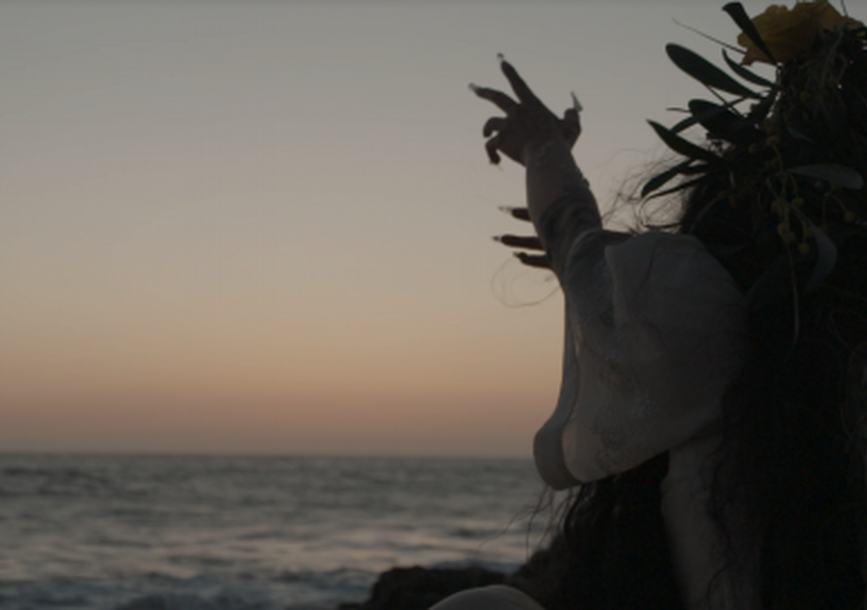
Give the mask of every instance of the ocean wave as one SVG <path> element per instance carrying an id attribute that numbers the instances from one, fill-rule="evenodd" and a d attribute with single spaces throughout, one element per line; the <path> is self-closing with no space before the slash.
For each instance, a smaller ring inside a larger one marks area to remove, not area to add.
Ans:
<path id="1" fill-rule="evenodd" d="M 527 526 L 515 517 L 537 493 L 531 462 L 330 458 L 264 458 L 140 456 L 28 456 L 0 454 L 0 536 L 5 546 L 0 558 L 0 608 L 8 610 L 333 610 L 341 604 L 364 601 L 379 573 L 396 566 L 480 566 L 508 573 L 527 558 Z"/>
<path id="2" fill-rule="evenodd" d="M 50 469 L 34 467 L 13 466 L 0 469 L 0 491 L 4 496 L 27 495 L 56 496 L 72 496 L 84 493 L 89 494 L 106 494 L 117 495 L 123 492 L 110 479 L 75 468 L 64 468 Z"/>
<path id="3" fill-rule="evenodd" d="M 221 594 L 211 599 L 188 594 L 151 594 L 134 600 L 116 607 L 115 610 L 266 610 L 277 609 L 278 605 L 252 600 L 246 600 L 238 596 L 230 594 Z"/>

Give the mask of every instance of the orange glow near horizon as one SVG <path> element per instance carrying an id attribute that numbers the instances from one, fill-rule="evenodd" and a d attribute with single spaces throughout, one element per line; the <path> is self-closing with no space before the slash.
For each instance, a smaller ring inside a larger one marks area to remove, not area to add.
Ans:
<path id="1" fill-rule="evenodd" d="M 3 142 L 0 148 L 0 451 L 230 452 L 530 456 L 531 436 L 552 410 L 559 386 L 562 302 L 549 273 L 524 270 L 490 235 L 531 231 L 496 209 L 523 203 L 522 169 L 506 161 L 500 170 L 489 167 L 480 127 L 497 110 L 467 92 L 468 82 L 505 87 L 495 56 L 504 52 L 544 100 L 560 113 L 575 90 L 586 111 L 576 156 L 603 204 L 619 191 L 630 167 L 652 159 L 658 143 L 644 118 L 668 122 L 665 109 L 704 92 L 669 64 L 662 46 L 688 37 L 690 47 L 710 57 L 720 49 L 671 24 L 671 16 L 723 37 L 738 33 L 717 4 L 671 0 L 676 6 L 627 0 L 521 3 L 484 0 L 477 3 L 366 2 L 340 3 L 95 3 L 72 0 L 61 3 L 0 3 L 0 79 L 3 83 Z"/>

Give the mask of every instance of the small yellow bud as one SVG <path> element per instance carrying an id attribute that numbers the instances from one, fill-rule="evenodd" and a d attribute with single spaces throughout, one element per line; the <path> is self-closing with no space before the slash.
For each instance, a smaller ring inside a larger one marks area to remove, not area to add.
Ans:
<path id="1" fill-rule="evenodd" d="M 853 223 L 855 220 L 855 215 L 852 211 L 847 211 L 844 215 L 844 219 L 846 223 Z"/>
<path id="2" fill-rule="evenodd" d="M 808 243 L 804 242 L 803 242 L 799 244 L 798 249 L 801 254 L 808 254 L 810 251 L 810 247 Z"/>
<path id="3" fill-rule="evenodd" d="M 767 118 L 763 123 L 763 127 L 767 133 L 772 134 L 776 134 L 779 130 L 779 126 L 774 122 Z"/>
<path id="4" fill-rule="evenodd" d="M 779 198 L 774 201 L 773 207 L 775 211 L 779 214 L 785 214 L 789 210 L 790 202 L 783 198 Z"/>
<path id="5" fill-rule="evenodd" d="M 777 231 L 779 235 L 782 239 L 784 243 L 789 244 L 793 243 L 795 240 L 795 235 L 791 230 L 787 222 L 782 222 L 777 227 Z"/>
<path id="6" fill-rule="evenodd" d="M 767 138 L 766 143 L 767 146 L 773 147 L 778 145 L 780 141 L 779 137 L 774 135 Z"/>
<path id="7" fill-rule="evenodd" d="M 802 208 L 805 202 L 803 198 L 801 197 L 797 197 L 791 201 L 792 204 L 795 208 L 800 209 Z"/>

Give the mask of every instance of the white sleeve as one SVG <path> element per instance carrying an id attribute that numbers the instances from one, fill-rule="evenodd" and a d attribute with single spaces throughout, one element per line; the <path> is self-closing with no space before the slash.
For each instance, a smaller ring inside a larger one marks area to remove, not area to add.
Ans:
<path id="1" fill-rule="evenodd" d="M 557 489 L 630 470 L 658 454 L 681 445 L 713 424 L 720 416 L 722 395 L 743 364 L 747 338 L 743 297 L 729 274 L 695 237 L 653 231 L 636 237 L 601 230 L 583 232 L 570 247 L 561 277 L 566 303 L 566 342 L 564 350 L 564 375 L 560 398 L 554 414 L 537 435 L 535 445 L 536 462 L 543 479 Z"/>

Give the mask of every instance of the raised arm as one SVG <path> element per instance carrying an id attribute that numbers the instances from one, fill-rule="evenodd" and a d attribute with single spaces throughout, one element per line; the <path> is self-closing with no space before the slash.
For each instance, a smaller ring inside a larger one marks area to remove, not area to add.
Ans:
<path id="1" fill-rule="evenodd" d="M 473 86 L 473 91 L 480 97 L 492 102 L 505 113 L 506 117 L 493 117 L 484 124 L 483 133 L 487 138 L 486 147 L 491 163 L 499 163 L 501 152 L 526 168 L 527 201 L 531 217 L 551 259 L 556 272 L 560 273 L 559 263 L 564 259 L 565 252 L 574 237 L 586 230 L 601 227 L 601 221 L 595 199 L 571 154 L 571 149 L 581 132 L 578 104 L 566 111 L 562 119 L 558 118 L 539 100 L 509 63 L 501 61 L 502 70 L 517 97 L 517 101 L 497 90 Z"/>

